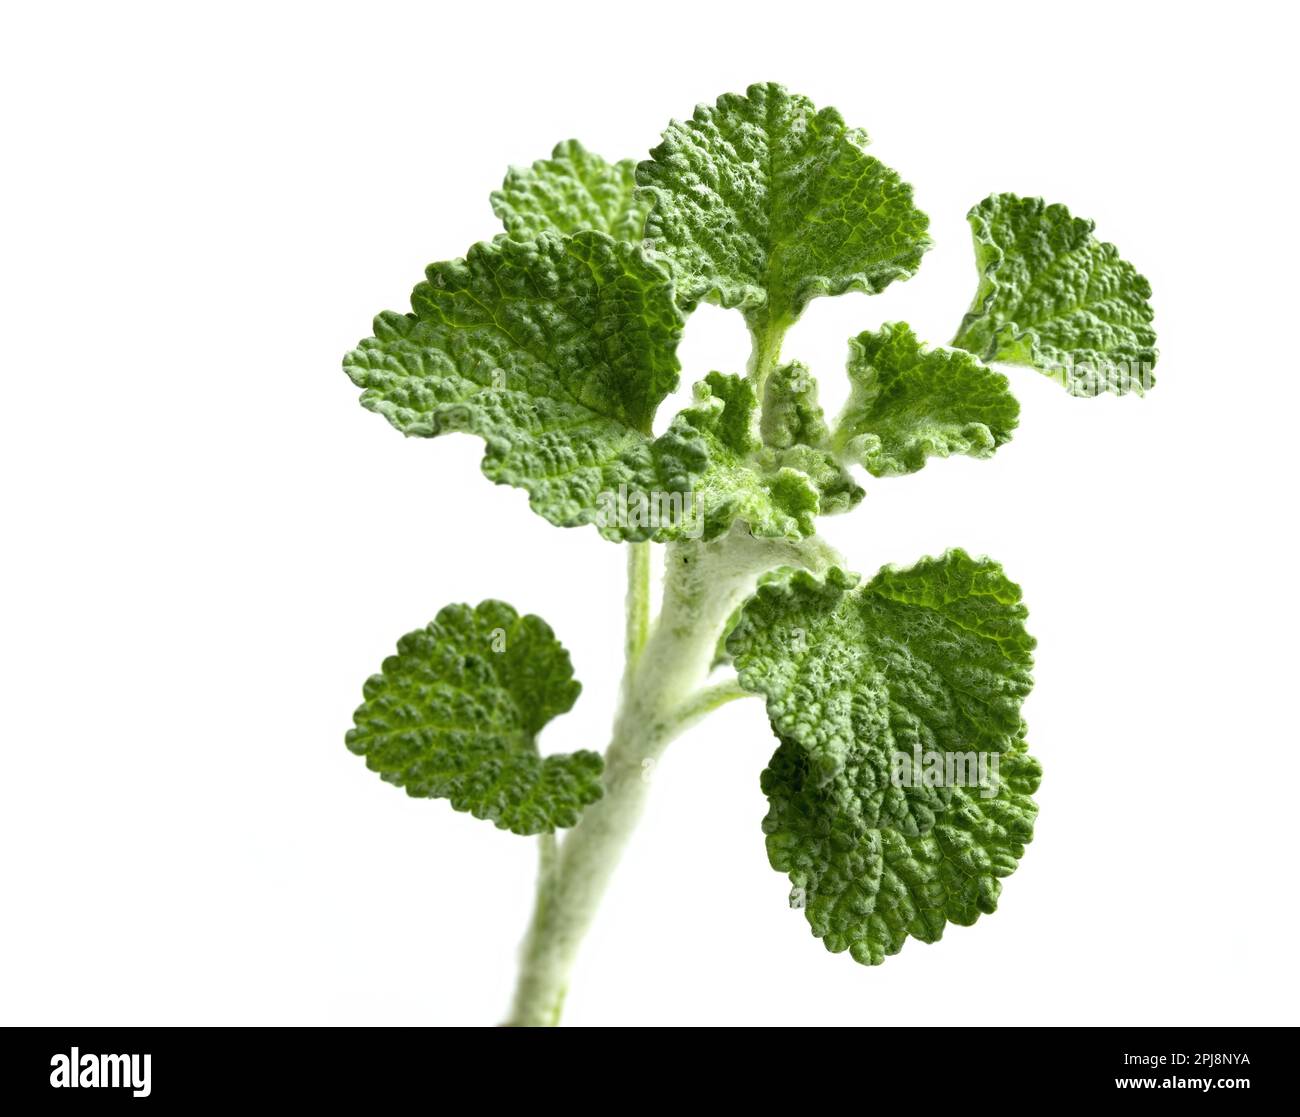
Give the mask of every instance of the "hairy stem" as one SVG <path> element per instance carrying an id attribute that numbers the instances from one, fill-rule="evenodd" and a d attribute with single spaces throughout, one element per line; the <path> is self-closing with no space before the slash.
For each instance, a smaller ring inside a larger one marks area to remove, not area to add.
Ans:
<path id="1" fill-rule="evenodd" d="M 648 637 L 650 625 L 651 544 L 646 542 L 628 544 L 627 568 L 626 623 L 625 658 L 626 668 L 629 672 L 637 661 Z"/>
<path id="2" fill-rule="evenodd" d="M 770 320 L 762 314 L 750 318 L 748 322 L 751 336 L 751 352 L 747 372 L 761 406 L 763 399 L 763 388 L 768 375 L 778 366 L 783 340 L 790 323 L 783 320 Z"/>
<path id="3" fill-rule="evenodd" d="M 798 565 L 821 571 L 828 563 L 829 550 L 819 541 L 758 540 L 739 525 L 718 541 L 668 545 L 662 608 L 634 664 L 629 664 L 622 699 L 605 759 L 603 798 L 585 809 L 577 825 L 564 836 L 549 863 L 545 852 L 535 911 L 522 950 L 521 967 L 509 1024 L 516 1026 L 552 1026 L 558 1023 L 573 961 L 629 837 L 640 817 L 657 760 L 671 740 L 708 712 L 744 693 L 733 683 L 706 685 L 717 640 L 733 609 L 750 594 L 760 573 L 779 565 Z"/>
<path id="4" fill-rule="evenodd" d="M 705 716 L 727 703 L 740 698 L 753 697 L 752 692 L 746 690 L 733 678 L 700 689 L 689 699 L 679 706 L 675 716 L 675 723 L 677 732 L 685 731 Z"/>

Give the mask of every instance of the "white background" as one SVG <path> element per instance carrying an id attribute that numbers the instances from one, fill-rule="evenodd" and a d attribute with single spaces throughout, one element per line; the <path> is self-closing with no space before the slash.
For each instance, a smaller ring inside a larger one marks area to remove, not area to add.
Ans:
<path id="1" fill-rule="evenodd" d="M 774 746 L 759 702 L 733 704 L 673 746 L 660 766 L 650 806 L 577 967 L 566 1018 L 572 1024 L 1295 1024 L 1296 962 L 1295 278 L 1294 65 L 1282 5 L 1166 5 L 652 4 L 10 5 L 0 27 L 3 122 L 3 582 L 0 795 L 0 1021 L 26 1023 L 496 1023 L 505 1009 L 532 888 L 534 844 L 380 783 L 341 743 L 363 683 L 401 636 L 448 603 L 499 596 L 547 618 L 570 649 L 585 690 L 574 712 L 547 728 L 542 748 L 601 747 L 612 710 L 621 637 L 622 553 L 589 530 L 558 531 L 528 511 L 524 493 L 487 483 L 472 439 L 407 440 L 362 408 L 338 364 L 381 308 L 401 308 L 423 268 L 497 232 L 486 198 L 505 171 L 572 135 L 609 157 L 643 156 L 669 118 L 756 80 L 779 80 L 870 130 L 876 154 L 912 182 L 937 242 L 917 277 L 878 296 L 816 301 L 788 339 L 786 354 L 811 362 L 833 407 L 843 398 L 846 338 L 899 317 L 939 344 L 952 335 L 976 284 L 965 211 L 992 190 L 1044 195 L 1090 217 L 1153 282 L 1161 351 L 1157 387 L 1145 398 L 1076 400 L 1028 369 L 1014 374 L 1023 425 L 993 461 L 936 461 L 915 477 L 868 482 L 864 505 L 824 530 L 864 573 L 955 545 L 996 556 L 1023 587 L 1040 647 L 1027 722 L 1046 771 L 1037 836 L 995 915 L 868 969 L 817 944 L 764 856 L 758 776 Z M 707 307 L 691 318 L 681 350 L 685 384 L 712 368 L 739 370 L 747 342 L 738 316 Z"/>

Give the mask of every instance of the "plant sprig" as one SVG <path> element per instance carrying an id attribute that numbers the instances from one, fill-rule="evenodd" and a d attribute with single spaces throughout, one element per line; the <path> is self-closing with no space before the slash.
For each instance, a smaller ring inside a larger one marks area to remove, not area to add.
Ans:
<path id="1" fill-rule="evenodd" d="M 570 139 L 530 167 L 512 169 L 491 202 L 507 231 L 455 261 L 431 264 L 406 313 L 385 313 L 343 364 L 367 406 L 410 437 L 461 431 L 484 438 L 486 476 L 528 491 L 532 509 L 559 527 L 589 526 L 628 549 L 627 629 L 622 697 L 607 750 L 540 757 L 535 734 L 578 698 L 568 655 L 545 622 L 498 602 L 446 607 L 428 627 L 409 634 L 367 687 L 347 744 L 386 780 L 522 834 L 540 834 L 542 868 L 510 1023 L 557 1024 L 572 963 L 648 791 L 647 771 L 671 741 L 712 710 L 739 697 L 762 696 L 778 745 L 761 783 L 771 806 L 764 824 L 769 861 L 792 880 L 791 900 L 828 948 L 869 964 L 991 912 L 1033 833 L 1040 766 L 1027 752 L 1020 704 L 1031 686 L 1032 648 L 1019 589 L 995 562 L 956 550 L 861 580 L 817 534 L 818 518 L 853 510 L 865 496 L 853 470 L 879 478 L 912 473 L 950 454 L 987 458 L 1010 439 L 1020 413 L 1007 376 L 989 363 L 1032 366 L 1079 396 L 1146 390 L 1156 358 L 1147 281 L 1062 206 L 997 193 L 970 210 L 980 285 L 951 347 L 927 346 L 906 323 L 892 323 L 849 340 L 849 399 L 838 418 L 826 420 L 811 372 L 782 356 L 785 334 L 814 297 L 881 290 L 914 275 L 931 242 L 909 185 L 867 151 L 866 134 L 776 84 L 759 84 L 671 123 L 647 161 L 608 163 Z M 708 372 L 661 436 L 652 434 L 656 411 L 679 383 L 678 345 L 685 319 L 702 300 L 742 312 L 753 340 L 745 372 Z M 663 544 L 664 590 L 659 616 L 650 617 L 651 544 Z"/>

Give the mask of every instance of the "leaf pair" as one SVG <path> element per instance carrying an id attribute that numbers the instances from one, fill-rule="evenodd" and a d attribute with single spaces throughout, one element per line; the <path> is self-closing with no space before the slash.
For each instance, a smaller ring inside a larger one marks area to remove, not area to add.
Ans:
<path id="1" fill-rule="evenodd" d="M 365 404 L 408 435 L 431 437 L 453 429 L 478 434 L 488 443 L 482 469 L 493 481 L 526 489 L 533 509 L 558 526 L 594 524 L 607 539 L 664 541 L 690 536 L 702 523 L 710 538 L 741 517 L 759 534 L 808 534 L 813 516 L 849 508 L 862 495 L 842 469 L 855 461 L 877 476 L 913 472 L 931 455 L 987 455 L 1010 435 L 1017 413 L 1005 378 L 947 350 L 927 352 L 901 324 L 854 339 L 848 365 L 855 393 L 836 433 L 823 445 L 802 441 L 780 446 L 780 453 L 718 445 L 696 409 L 660 440 L 651 434 L 654 414 L 679 381 L 677 350 L 685 315 L 703 298 L 743 311 L 762 353 L 777 351 L 781 335 L 816 295 L 875 291 L 913 274 L 929 245 L 927 217 L 913 206 L 911 188 L 865 150 L 866 134 L 846 126 L 840 115 L 770 83 L 698 108 L 689 121 L 672 123 L 647 161 L 607 163 L 572 140 L 558 145 L 550 159 L 512 170 L 491 200 L 507 235 L 473 247 L 464 260 L 433 265 L 413 295 L 411 314 L 380 314 L 374 333 L 344 360 Z M 971 211 L 982 284 L 954 344 L 985 360 L 1031 364 L 1082 395 L 1145 388 L 1155 359 L 1146 281 L 1062 207 L 996 194 Z M 617 514 L 616 492 L 676 510 L 674 515 L 633 518 Z M 753 380 L 764 413 L 766 369 Z"/>
<path id="2" fill-rule="evenodd" d="M 1025 631 L 1020 592 L 996 564 L 956 550 L 904 570 L 886 568 L 865 585 L 836 569 L 820 580 L 803 573 L 765 583 L 744 607 L 727 643 L 744 687 L 763 696 L 779 745 L 761 782 L 770 804 L 764 826 L 770 863 L 791 877 L 793 905 L 803 907 L 814 932 L 833 951 L 848 950 L 857 961 L 873 965 L 899 951 L 908 936 L 930 943 L 940 938 L 946 923 L 968 924 L 996 907 L 1002 878 L 1011 873 L 1032 835 L 1040 767 L 1026 752 L 1019 705 L 1030 690 L 1033 640 Z"/>
<path id="3" fill-rule="evenodd" d="M 812 532 L 815 514 L 849 508 L 862 494 L 826 446 L 786 446 L 770 452 L 736 424 L 757 409 L 756 390 L 716 375 L 701 382 L 695 403 L 658 439 L 651 433 L 655 410 L 678 384 L 677 348 L 685 313 L 702 295 L 717 293 L 752 317 L 792 320 L 814 294 L 852 289 L 876 290 L 912 271 L 926 245 L 924 217 L 911 206 L 909 189 L 861 149 L 863 134 L 846 129 L 838 115 L 774 86 L 754 86 L 745 97 L 723 97 L 716 109 L 701 108 L 689 125 L 672 124 L 660 149 L 643 165 L 608 164 L 573 141 L 559 145 L 550 159 L 510 173 L 492 201 L 508 235 L 472 248 L 464 261 L 433 265 L 412 298 L 412 313 L 380 315 L 374 333 L 344 360 L 347 372 L 363 390 L 362 402 L 408 435 L 431 437 L 452 429 L 478 434 L 488 443 L 483 469 L 491 479 L 527 489 L 533 509 L 560 526 L 595 524 L 606 538 L 663 541 L 703 533 L 711 538 L 742 517 L 756 534 L 799 536 Z M 690 509 L 682 519 L 610 516 L 615 492 Z M 681 241 L 654 233 L 654 220 L 683 230 Z M 713 227 L 685 232 L 697 218 Z"/>
<path id="4" fill-rule="evenodd" d="M 740 612 L 726 644 L 744 687 L 764 697 L 779 745 L 761 781 L 770 806 L 764 825 L 771 864 L 791 877 L 793 900 L 828 947 L 871 965 L 900 950 L 907 937 L 937 942 L 948 922 L 966 926 L 997 907 L 1001 879 L 1013 872 L 1033 832 L 1040 767 L 1026 752 L 1020 706 L 1030 688 L 1033 640 L 1025 631 L 1020 592 L 996 564 L 955 550 L 903 570 L 887 567 L 865 585 L 836 568 L 820 580 L 802 572 L 767 579 Z M 544 621 L 490 600 L 477 607 L 449 606 L 427 628 L 408 634 L 367 687 L 346 742 L 370 767 L 414 796 L 449 798 L 453 806 L 523 835 L 574 825 L 582 808 L 600 798 L 602 760 L 590 751 L 540 758 L 535 737 L 551 718 L 570 709 L 579 691 L 567 654 Z"/>

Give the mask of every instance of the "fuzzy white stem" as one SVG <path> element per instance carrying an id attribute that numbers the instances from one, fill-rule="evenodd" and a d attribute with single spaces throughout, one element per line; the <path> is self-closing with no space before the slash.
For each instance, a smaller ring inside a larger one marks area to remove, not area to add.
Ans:
<path id="1" fill-rule="evenodd" d="M 828 563 L 828 550 L 818 541 L 758 540 L 739 526 L 728 535 L 713 542 L 670 544 L 667 549 L 664 596 L 661 612 L 628 674 L 605 763 L 603 797 L 584 811 L 577 825 L 561 840 L 552 864 L 544 865 L 533 919 L 523 946 L 519 979 L 509 1023 L 514 1026 L 552 1026 L 558 1023 L 573 961 L 628 839 L 641 814 L 655 763 L 671 740 L 705 713 L 739 692 L 733 688 L 705 687 L 718 637 L 732 612 L 752 591 L 759 574 L 778 565 L 797 565 L 820 570 Z"/>

